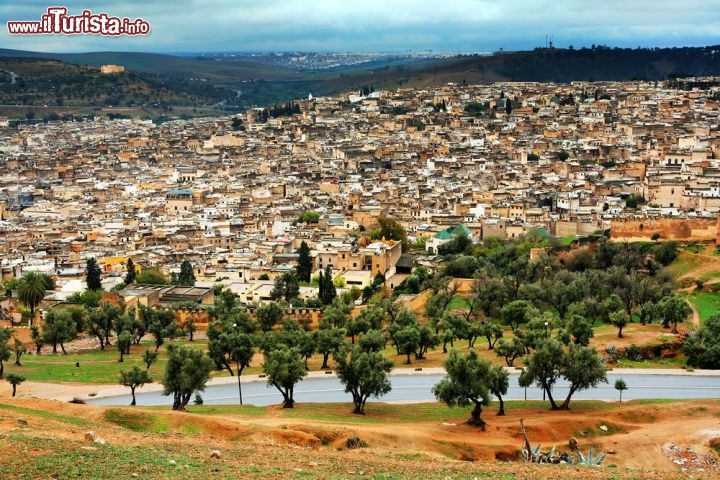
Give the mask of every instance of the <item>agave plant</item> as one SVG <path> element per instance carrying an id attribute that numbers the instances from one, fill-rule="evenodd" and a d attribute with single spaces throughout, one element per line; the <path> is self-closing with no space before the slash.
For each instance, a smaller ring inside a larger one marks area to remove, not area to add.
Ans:
<path id="1" fill-rule="evenodd" d="M 555 446 L 548 452 L 543 454 L 540 450 L 542 445 L 538 444 L 537 446 L 529 450 L 526 448 L 521 449 L 520 455 L 520 459 L 525 462 L 530 463 L 555 463 Z"/>
<path id="2" fill-rule="evenodd" d="M 602 463 L 606 456 L 606 452 L 601 451 L 594 455 L 593 447 L 590 447 L 587 456 L 585 456 L 579 451 L 577 452 L 578 456 L 578 463 L 579 465 L 599 467 Z"/>

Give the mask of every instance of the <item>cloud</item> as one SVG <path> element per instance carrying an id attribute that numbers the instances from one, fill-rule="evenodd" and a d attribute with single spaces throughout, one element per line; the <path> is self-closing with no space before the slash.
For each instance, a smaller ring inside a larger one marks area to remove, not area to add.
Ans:
<path id="1" fill-rule="evenodd" d="M 361 3 L 332 0 L 175 0 L 171 2 L 155 0 L 95 1 L 70 0 L 63 2 L 71 14 L 79 14 L 84 9 L 130 19 L 142 18 L 150 23 L 152 31 L 148 36 L 108 38 L 92 35 L 66 36 L 12 36 L 3 26 L 9 20 L 39 20 L 50 4 L 30 0 L 0 7 L 0 45 L 9 48 L 52 51 L 123 50 L 156 51 L 325 50 L 376 50 L 395 51 L 409 49 L 459 50 L 530 49 L 543 44 L 546 35 L 553 35 L 558 46 L 600 44 L 616 46 L 658 46 L 672 41 L 674 45 L 718 43 L 720 38 L 720 10 L 712 1 L 690 0 L 606 0 L 602 2 L 588 2 L 584 0 L 507 0 L 503 2 L 483 0 L 365 0 Z"/>

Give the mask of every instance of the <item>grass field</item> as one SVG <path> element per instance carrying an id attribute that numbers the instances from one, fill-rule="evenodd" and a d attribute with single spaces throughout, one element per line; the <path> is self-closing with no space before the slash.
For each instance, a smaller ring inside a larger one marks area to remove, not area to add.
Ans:
<path id="1" fill-rule="evenodd" d="M 454 295 L 450 302 L 448 306 L 449 309 L 453 309 L 468 308 L 469 304 L 468 305 L 468 300 L 466 297 L 459 295 Z"/>
<path id="2" fill-rule="evenodd" d="M 18 367 L 11 360 L 5 363 L 5 373 L 17 373 L 23 375 L 28 381 L 81 383 L 90 384 L 117 384 L 120 370 L 128 370 L 135 365 L 143 367 L 142 354 L 147 349 L 154 350 L 154 345 L 150 342 L 144 342 L 140 345 L 132 347 L 130 355 L 126 355 L 123 363 L 118 362 L 119 355 L 115 347 L 111 346 L 103 350 L 85 350 L 63 354 L 24 355 L 21 359 L 22 366 Z M 418 360 L 411 354 L 411 363 L 406 365 L 406 355 L 398 355 L 393 343 L 389 342 L 382 353 L 393 362 L 395 368 L 435 368 L 443 366 L 446 356 L 442 351 L 442 344 L 427 352 L 424 359 Z M 151 366 L 149 373 L 157 383 L 162 379 L 167 359 L 166 344 L 171 343 L 178 343 L 191 348 L 207 351 L 207 340 L 198 340 L 191 342 L 183 340 L 174 342 L 167 341 L 158 351 L 158 360 Z M 651 361 L 633 362 L 622 359 L 617 366 L 639 368 L 683 368 L 683 363 L 681 358 L 659 358 Z M 701 318 L 706 318 L 715 312 L 720 304 L 720 294 L 704 292 L 693 296 L 691 300 L 701 312 Z M 630 342 L 643 343 L 651 340 L 660 343 L 667 339 L 663 336 L 650 332 L 635 322 L 624 329 L 626 340 Z M 618 328 L 605 324 L 595 326 L 595 336 L 593 343 L 600 352 L 604 351 L 604 345 L 620 343 L 616 338 Z M 490 350 L 484 338 L 479 338 L 476 342 L 474 348 L 483 357 L 497 364 L 504 364 L 503 360 Z M 256 375 L 262 373 L 262 355 L 258 353 L 249 367 L 243 370 L 243 375 Z M 315 354 L 308 361 L 308 371 L 320 371 L 323 355 Z M 467 340 L 457 340 L 453 347 L 464 353 L 467 349 Z M 225 370 L 213 370 L 211 377 L 226 377 L 230 374 Z M 508 328 L 505 333 L 505 340 L 509 341 L 513 336 Z M 335 366 L 331 356 L 329 363 L 331 370 Z M 518 359 L 515 366 L 522 366 L 522 362 Z M 453 348 L 448 344 L 448 349 Z"/>
<path id="3" fill-rule="evenodd" d="M 686 274 L 691 271 L 696 269 L 700 266 L 702 259 L 698 257 L 694 256 L 684 255 L 679 255 L 675 261 L 670 265 L 671 270 L 675 273 L 676 276 L 681 276 Z"/>
<path id="4" fill-rule="evenodd" d="M 693 306 L 697 309 L 701 323 L 708 318 L 720 311 L 720 293 L 701 291 L 695 291 L 687 297 L 688 299 Z"/>

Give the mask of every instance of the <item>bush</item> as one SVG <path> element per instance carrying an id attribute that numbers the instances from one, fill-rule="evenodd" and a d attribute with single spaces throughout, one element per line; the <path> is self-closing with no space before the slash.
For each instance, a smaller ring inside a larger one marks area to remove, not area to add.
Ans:
<path id="1" fill-rule="evenodd" d="M 610 345 L 605 348 L 606 357 L 608 362 L 611 363 L 616 363 L 618 359 L 618 353 L 615 345 Z"/>
<path id="2" fill-rule="evenodd" d="M 349 449 L 364 448 L 368 447 L 368 443 L 356 436 L 355 437 L 351 437 L 346 440 L 346 447 Z"/>
<path id="3" fill-rule="evenodd" d="M 638 345 L 632 344 L 625 348 L 625 357 L 630 360 L 635 361 L 641 361 L 645 359 L 642 349 Z"/>

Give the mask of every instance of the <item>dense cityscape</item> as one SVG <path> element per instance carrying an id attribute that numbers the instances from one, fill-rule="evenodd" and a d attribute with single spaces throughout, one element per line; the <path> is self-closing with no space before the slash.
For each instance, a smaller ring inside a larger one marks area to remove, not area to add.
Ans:
<path id="1" fill-rule="evenodd" d="M 720 203 L 718 177 L 717 94 L 711 90 L 671 88 L 655 83 L 577 83 L 569 85 L 503 83 L 488 85 L 447 85 L 436 89 L 363 92 L 297 101 L 295 114 L 268 117 L 267 110 L 254 109 L 241 116 L 168 122 L 160 125 L 138 120 L 55 122 L 3 130 L 2 159 L 5 174 L 0 179 L 3 278 L 7 280 L 31 269 L 58 276 L 57 300 L 83 288 L 82 276 L 86 258 L 97 258 L 106 273 L 107 290 L 119 283 L 128 257 L 138 265 L 158 267 L 166 273 L 177 272 L 183 259 L 193 263 L 198 280 L 208 287 L 221 279 L 250 303 L 266 299 L 275 277 L 293 267 L 301 240 L 312 248 L 313 272 L 330 265 L 343 284 L 366 288 L 380 272 L 391 289 L 403 280 L 398 243 L 367 238 L 383 216 L 398 220 L 408 232 L 413 255 L 429 262 L 461 226 L 476 241 L 492 237 L 513 240 L 537 229 L 560 239 L 573 239 L 609 229 L 621 237 L 683 238 L 664 219 L 682 219 L 693 224 L 692 237 L 711 241 L 717 235 L 716 216 Z M 307 212 L 317 213 L 312 222 L 297 221 Z"/>

